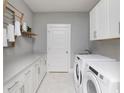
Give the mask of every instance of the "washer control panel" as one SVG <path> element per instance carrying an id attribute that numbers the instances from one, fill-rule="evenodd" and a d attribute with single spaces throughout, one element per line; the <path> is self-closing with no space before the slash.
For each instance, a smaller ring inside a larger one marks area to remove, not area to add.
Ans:
<path id="1" fill-rule="evenodd" d="M 98 75 L 98 70 L 97 72 L 94 68 L 93 69 L 90 65 L 89 68 L 94 74 Z"/>
<path id="2" fill-rule="evenodd" d="M 93 68 L 94 67 L 89 66 L 89 69 L 102 80 L 104 79 L 104 76 L 98 72 L 98 71 Z"/>
<path id="3" fill-rule="evenodd" d="M 104 76 L 100 74 L 99 76 L 101 80 L 102 79 L 103 81 L 104 77 Z"/>

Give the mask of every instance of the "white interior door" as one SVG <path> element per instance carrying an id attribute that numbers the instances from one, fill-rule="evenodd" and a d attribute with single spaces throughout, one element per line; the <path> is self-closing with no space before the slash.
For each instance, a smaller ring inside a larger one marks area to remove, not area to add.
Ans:
<path id="1" fill-rule="evenodd" d="M 70 67 L 70 37 L 71 25 L 69 24 L 48 24 L 47 27 L 47 70 L 50 72 L 68 72 Z"/>

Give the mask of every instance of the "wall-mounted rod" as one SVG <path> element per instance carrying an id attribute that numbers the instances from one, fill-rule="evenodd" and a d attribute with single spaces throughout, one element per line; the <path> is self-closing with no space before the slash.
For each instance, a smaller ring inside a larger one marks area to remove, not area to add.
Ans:
<path id="1" fill-rule="evenodd" d="M 10 20 L 12 20 L 14 19 L 7 16 L 5 14 L 4 17 Z"/>
<path id="2" fill-rule="evenodd" d="M 23 14 L 23 13 L 11 4 L 8 2 L 9 5 L 17 11 L 22 14 Z"/>
<path id="3" fill-rule="evenodd" d="M 8 23 L 4 22 L 2 22 L 6 25 L 10 25 Z"/>

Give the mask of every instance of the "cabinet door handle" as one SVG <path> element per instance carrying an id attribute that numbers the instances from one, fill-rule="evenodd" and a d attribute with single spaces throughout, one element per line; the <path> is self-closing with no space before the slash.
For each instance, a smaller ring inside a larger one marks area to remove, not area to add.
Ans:
<path id="1" fill-rule="evenodd" d="M 27 75 L 32 71 L 29 71 L 24 74 Z"/>
<path id="2" fill-rule="evenodd" d="M 7 89 L 10 90 L 18 84 L 18 81 L 16 81 L 12 86 Z"/>
<path id="3" fill-rule="evenodd" d="M 119 35 L 120 33 L 120 22 L 118 22 L 119 30 Z"/>
<path id="4" fill-rule="evenodd" d="M 96 38 L 96 31 L 94 31 L 94 38 Z"/>
<path id="5" fill-rule="evenodd" d="M 25 93 L 24 88 L 24 84 L 21 88 L 21 93 Z"/>
<path id="6" fill-rule="evenodd" d="M 68 51 L 66 51 L 66 54 L 68 54 Z"/>
<path id="7" fill-rule="evenodd" d="M 40 66 L 38 69 L 38 74 L 40 74 Z"/>
<path id="8" fill-rule="evenodd" d="M 45 66 L 47 64 L 47 60 L 43 60 L 45 61 Z"/>
<path id="9" fill-rule="evenodd" d="M 39 66 L 39 64 L 36 64 L 35 67 Z"/>

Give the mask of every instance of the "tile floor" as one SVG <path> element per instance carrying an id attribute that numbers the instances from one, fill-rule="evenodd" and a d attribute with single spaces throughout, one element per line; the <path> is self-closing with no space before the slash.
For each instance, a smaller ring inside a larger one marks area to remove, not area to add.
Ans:
<path id="1" fill-rule="evenodd" d="M 48 73 L 42 83 L 37 93 L 75 93 L 75 88 L 74 87 L 72 73 Z"/>

